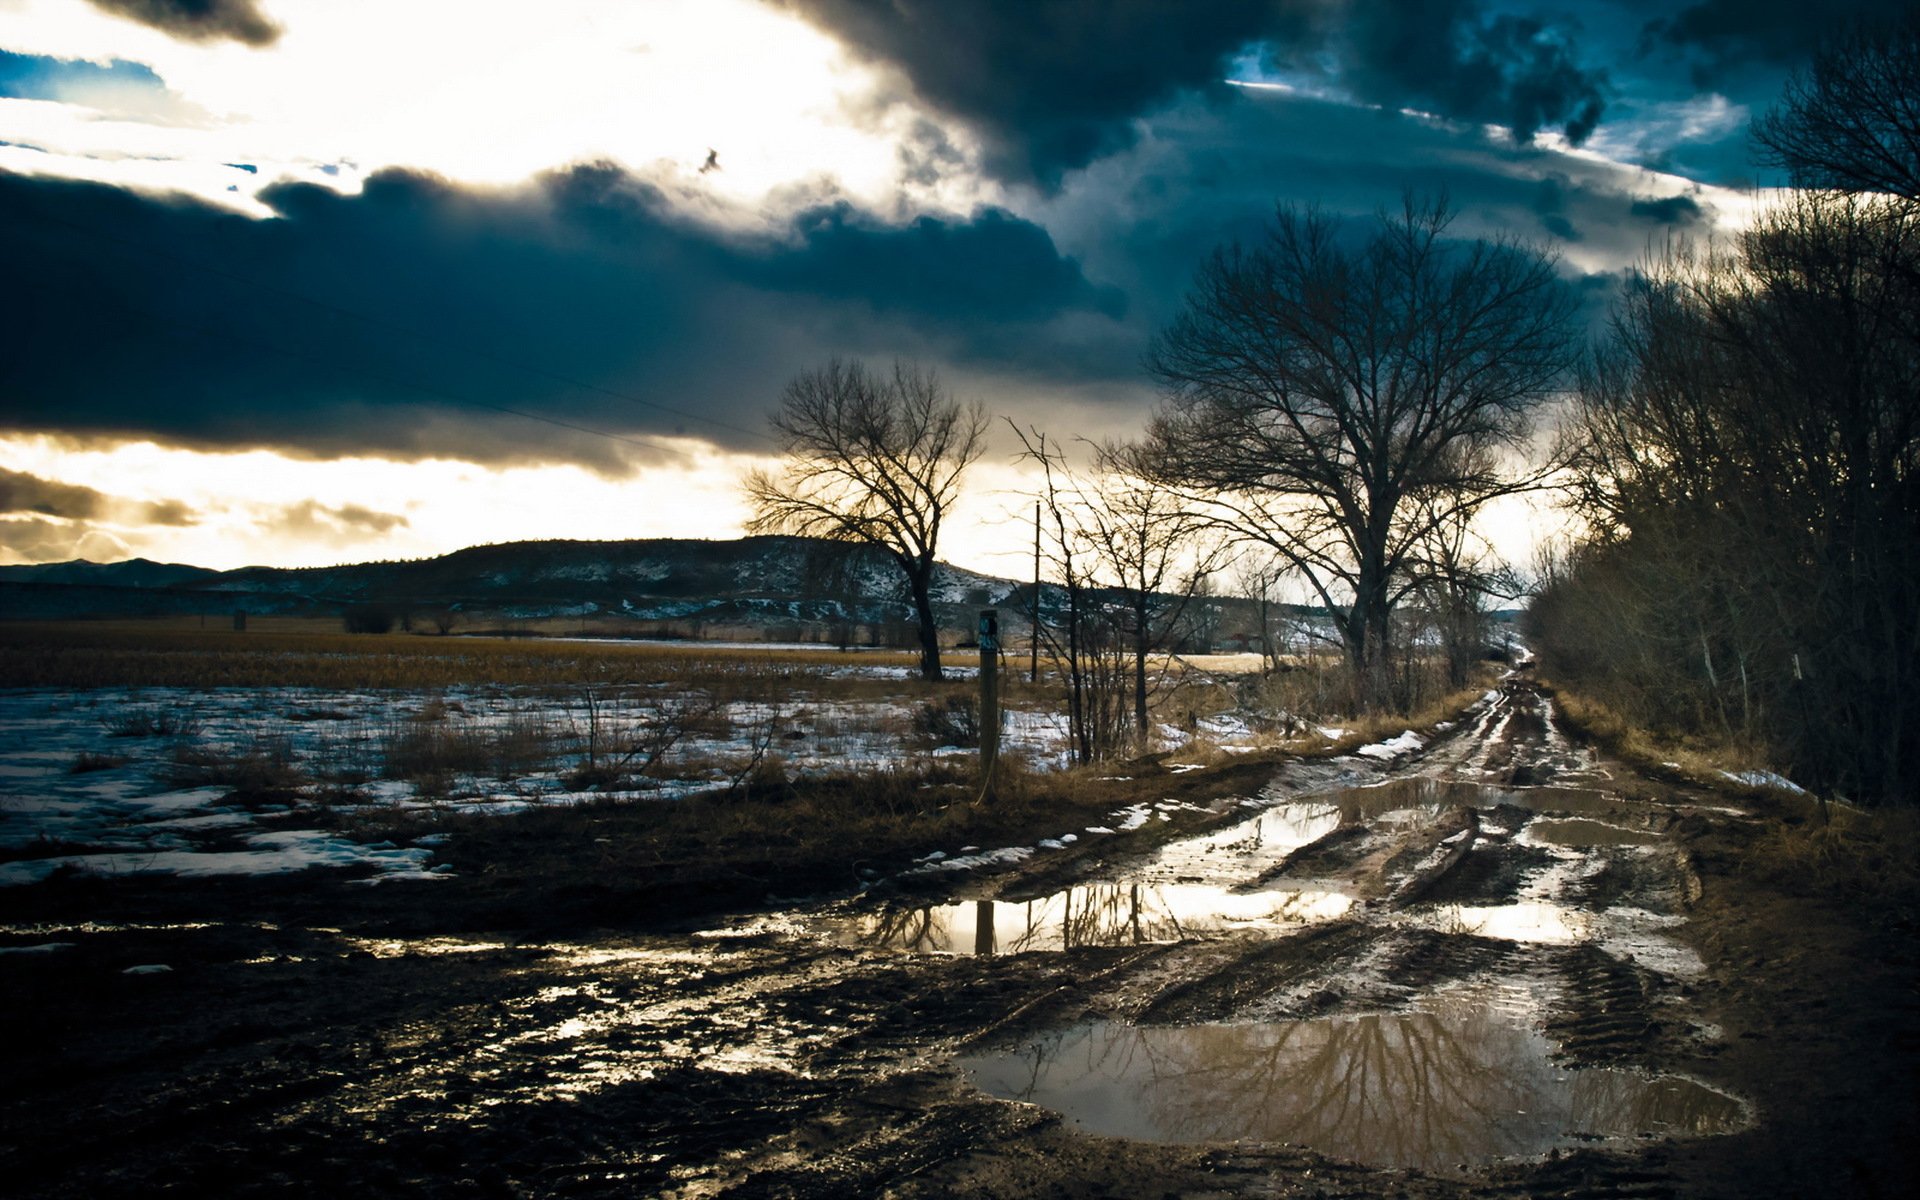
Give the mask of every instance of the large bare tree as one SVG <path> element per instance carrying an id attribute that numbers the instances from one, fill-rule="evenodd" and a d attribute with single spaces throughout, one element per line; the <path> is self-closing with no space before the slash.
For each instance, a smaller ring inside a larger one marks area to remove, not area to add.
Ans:
<path id="1" fill-rule="evenodd" d="M 944 519 L 958 498 L 960 476 L 983 450 L 988 417 L 982 407 L 954 400 L 930 370 L 897 362 L 889 374 L 876 373 L 860 363 L 836 359 L 791 379 L 770 422 L 786 458 L 779 470 L 749 472 L 744 486 L 755 513 L 749 528 L 758 533 L 786 533 L 874 545 L 886 553 L 906 577 L 919 628 L 921 674 L 928 681 L 941 679 L 941 664 L 932 594 L 938 539 Z"/>
<path id="2" fill-rule="evenodd" d="M 1304 578 L 1340 628 L 1359 704 L 1383 708 L 1396 703 L 1390 635 L 1395 605 L 1426 580 L 1420 547 L 1430 534 L 1502 495 L 1537 485 L 1541 471 L 1513 474 L 1501 468 L 1501 451 L 1521 446 L 1533 411 L 1553 394 L 1577 354 L 1572 298 L 1545 252 L 1518 242 L 1448 239 L 1452 213 L 1446 199 L 1407 196 L 1399 213 L 1381 215 L 1370 235 L 1355 239 L 1337 220 L 1283 206 L 1263 244 L 1222 248 L 1201 268 L 1181 315 L 1158 337 L 1148 364 L 1167 392 L 1136 461 L 1207 508 L 1216 524 L 1238 538 L 1267 546 Z"/>

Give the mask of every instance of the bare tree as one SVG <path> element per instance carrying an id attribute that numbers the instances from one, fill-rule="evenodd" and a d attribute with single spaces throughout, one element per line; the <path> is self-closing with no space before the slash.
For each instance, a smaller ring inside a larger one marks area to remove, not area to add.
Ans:
<path id="1" fill-rule="evenodd" d="M 1179 496 L 1137 463 L 1132 447 L 1107 445 L 1098 454 L 1093 503 L 1089 507 L 1084 529 L 1119 605 L 1123 633 L 1132 655 L 1134 715 L 1138 735 L 1143 744 L 1149 732 L 1150 661 L 1154 653 L 1164 648 L 1185 614 L 1201 580 L 1218 565 L 1225 545 L 1217 540 L 1203 543 L 1201 526 Z"/>
<path id="2" fill-rule="evenodd" d="M 1154 657 L 1177 631 L 1199 584 L 1221 556 L 1217 543 L 1203 543 L 1198 524 L 1173 492 L 1130 465 L 1130 450 L 1119 446 L 1097 447 L 1091 475 L 1073 470 L 1060 446 L 1037 429 L 1013 427 L 1028 460 L 1040 469 L 1039 503 L 1046 522 L 1041 541 L 1062 601 L 1053 614 L 1037 613 L 1035 635 L 1065 672 L 1070 732 L 1078 761 L 1091 763 L 1147 741 L 1151 728 L 1149 705 L 1161 673 L 1153 670 Z"/>
<path id="3" fill-rule="evenodd" d="M 1814 58 L 1810 71 L 1797 74 L 1788 83 L 1779 106 L 1754 123 L 1753 136 L 1763 160 L 1785 169 L 1796 186 L 1855 192 L 1881 192 L 1920 201 L 1920 16 L 1911 13 L 1897 23 L 1859 26 L 1826 44 Z"/>
<path id="4" fill-rule="evenodd" d="M 982 407 L 953 400 L 931 371 L 896 362 L 890 375 L 875 374 L 861 363 L 834 359 L 823 367 L 802 373 L 787 384 L 779 409 L 768 418 L 786 457 L 779 471 L 753 470 L 743 483 L 755 514 L 749 526 L 756 533 L 786 533 L 873 545 L 884 551 L 906 576 L 918 625 L 921 674 L 929 682 L 942 678 L 937 631 L 931 592 L 940 529 L 957 498 L 961 474 L 982 453 L 988 417 Z"/>
<path id="5" fill-rule="evenodd" d="M 1534 410 L 1551 396 L 1574 359 L 1573 298 L 1555 275 L 1553 260 L 1537 248 L 1505 240 L 1450 241 L 1445 235 L 1452 218 L 1447 200 L 1406 197 L 1400 213 L 1380 216 L 1377 230 L 1357 244 L 1319 213 L 1280 208 L 1267 241 L 1254 249 L 1222 248 L 1201 269 L 1183 312 L 1155 343 L 1148 364 L 1168 392 L 1138 457 L 1158 479 L 1205 506 L 1215 524 L 1238 539 L 1266 545 L 1298 573 L 1329 611 L 1341 634 L 1358 704 L 1382 708 L 1395 703 L 1390 633 L 1395 606 L 1423 581 L 1417 549 L 1430 532 L 1495 498 L 1539 485 L 1544 468 L 1516 476 L 1500 469 L 1500 451 L 1521 446 Z"/>

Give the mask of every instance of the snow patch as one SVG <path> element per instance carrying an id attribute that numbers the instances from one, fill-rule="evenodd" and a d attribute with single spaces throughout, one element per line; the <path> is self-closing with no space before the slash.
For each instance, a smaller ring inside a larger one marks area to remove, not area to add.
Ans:
<path id="1" fill-rule="evenodd" d="M 1381 761 L 1388 761 L 1405 754 L 1417 751 L 1425 745 L 1425 740 L 1412 730 L 1406 730 L 1396 738 L 1362 747 L 1355 751 L 1357 755 Z"/>

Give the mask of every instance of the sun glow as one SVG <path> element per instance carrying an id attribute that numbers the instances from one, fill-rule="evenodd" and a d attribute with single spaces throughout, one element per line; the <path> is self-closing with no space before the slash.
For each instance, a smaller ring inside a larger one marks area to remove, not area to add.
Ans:
<path id="1" fill-rule="evenodd" d="M 185 524 L 156 524 L 116 517 L 116 505 L 96 520 L 55 522 L 70 534 L 70 552 L 42 556 L 111 559 L 136 556 L 222 568 L 250 565 L 298 566 L 435 555 L 473 544 L 543 538 L 738 537 L 747 514 L 736 483 L 747 460 L 690 440 L 677 444 L 684 456 L 672 465 L 643 468 L 623 480 L 564 465 L 495 468 L 448 459 L 401 463 L 372 457 L 309 461 L 266 450 L 211 453 L 138 442 L 79 444 L 42 436 L 0 437 L 0 467 L 87 488 L 138 506 L 175 501 L 188 511 Z"/>
<path id="2" fill-rule="evenodd" d="M 285 32 L 269 50 L 180 42 L 81 4 L 31 0 L 0 41 L 17 52 L 148 65 L 166 83 L 128 120 L 81 105 L 0 98 L 0 118 L 11 132 L 0 166 L 191 191 L 246 209 L 256 189 L 286 176 L 350 188 L 380 166 L 403 165 L 474 183 L 509 183 L 573 161 L 609 159 L 640 171 L 694 174 L 714 197 L 743 204 L 805 180 L 873 200 L 891 196 L 898 182 L 897 128 L 876 96 L 878 78 L 810 25 L 752 0 L 653 0 L 646 4 L 569 0 L 508 10 L 509 19 L 465 19 L 464 7 L 374 0 L 283 0 L 270 10 Z"/>

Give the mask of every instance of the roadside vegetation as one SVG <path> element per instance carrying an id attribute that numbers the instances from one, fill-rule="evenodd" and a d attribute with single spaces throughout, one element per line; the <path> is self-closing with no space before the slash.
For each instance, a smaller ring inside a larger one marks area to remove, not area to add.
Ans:
<path id="1" fill-rule="evenodd" d="M 1627 724 L 1668 742 L 1720 745 L 1819 791 L 1868 803 L 1912 803 L 1920 793 L 1920 594 L 1912 584 L 1920 547 L 1920 133 L 1920 20 L 1858 33 L 1830 47 L 1758 129 L 1760 146 L 1802 190 L 1767 210 L 1726 246 L 1671 245 L 1628 284 L 1607 338 L 1583 369 L 1562 451 L 1587 537 L 1543 564 L 1543 588 L 1530 609 L 1532 637 L 1549 672 Z"/>

